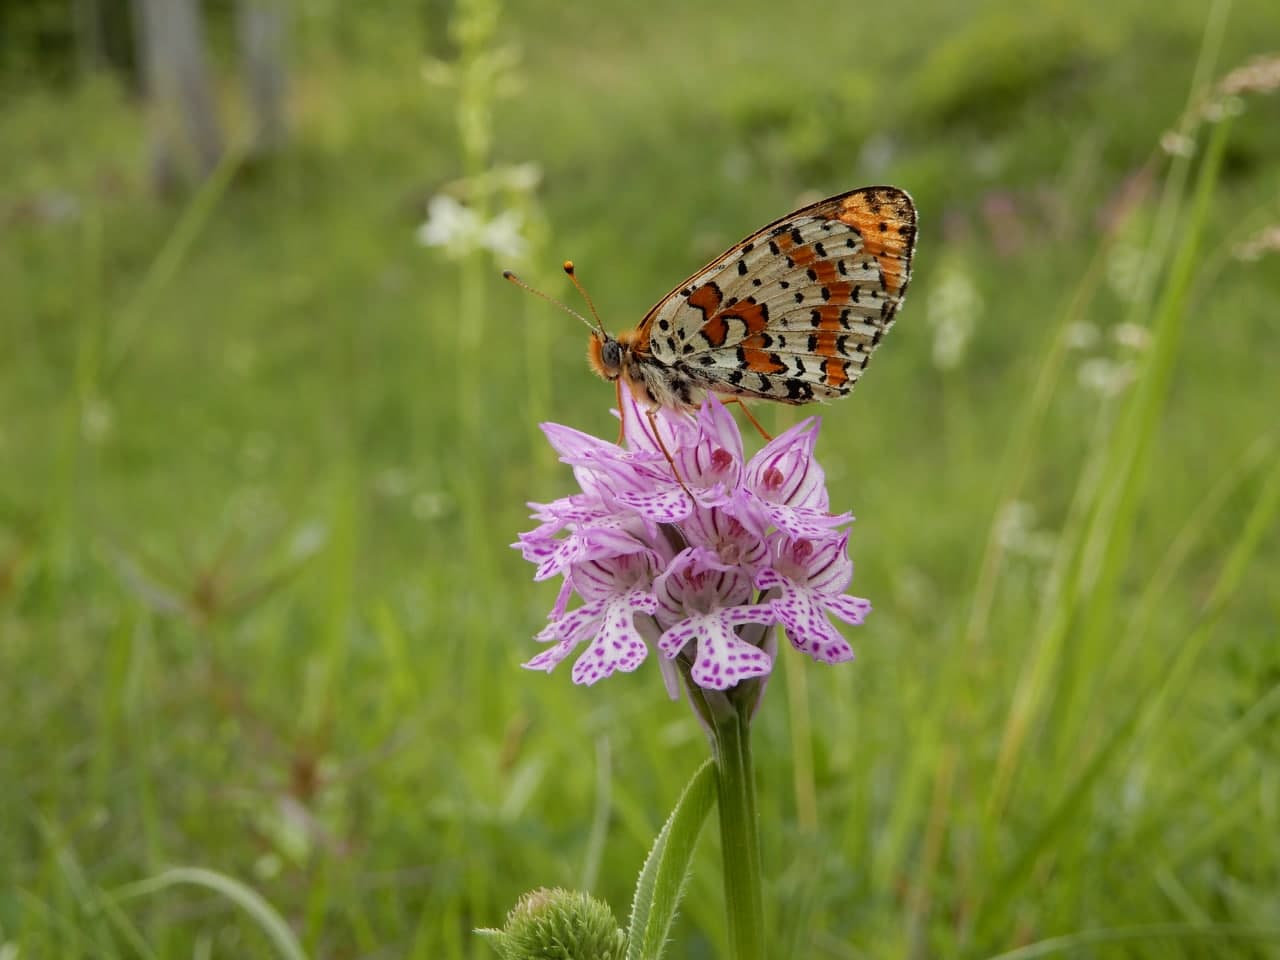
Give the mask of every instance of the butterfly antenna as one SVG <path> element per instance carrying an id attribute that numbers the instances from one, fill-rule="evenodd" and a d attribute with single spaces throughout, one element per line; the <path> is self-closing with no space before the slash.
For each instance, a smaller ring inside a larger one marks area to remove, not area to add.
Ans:
<path id="1" fill-rule="evenodd" d="M 503 270 L 503 277 L 517 286 L 549 302 L 577 318 L 594 331 L 595 327 L 589 320 L 578 312 L 556 299 L 526 283 L 510 270 Z"/>
<path id="2" fill-rule="evenodd" d="M 575 287 L 583 297 L 587 304 L 596 322 L 598 328 L 601 333 L 605 335 L 605 328 L 591 298 L 584 287 L 576 276 L 575 267 L 574 263 L 570 260 L 566 260 L 563 265 L 564 272 L 568 275 L 571 281 Z"/>

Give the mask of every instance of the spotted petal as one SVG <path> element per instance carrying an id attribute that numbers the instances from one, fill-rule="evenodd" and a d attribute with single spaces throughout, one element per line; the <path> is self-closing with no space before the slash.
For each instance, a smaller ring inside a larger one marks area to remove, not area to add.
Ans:
<path id="1" fill-rule="evenodd" d="M 711 613 L 694 615 L 668 629 L 659 640 L 658 647 L 669 659 L 677 656 L 690 641 L 696 641 L 697 647 L 691 675 L 696 684 L 704 688 L 721 690 L 729 688 L 750 677 L 767 675 L 772 667 L 772 660 L 766 652 L 741 640 L 733 628 L 742 623 L 773 623 L 776 615 L 769 604 L 723 608 Z"/>

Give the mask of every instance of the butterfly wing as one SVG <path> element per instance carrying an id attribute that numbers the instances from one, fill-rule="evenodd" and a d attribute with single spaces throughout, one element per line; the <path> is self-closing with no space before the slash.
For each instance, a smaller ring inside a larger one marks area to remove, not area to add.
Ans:
<path id="1" fill-rule="evenodd" d="M 712 392 L 800 403 L 845 395 L 854 386 L 894 317 L 908 285 L 916 234 L 916 212 L 909 195 L 895 187 L 864 187 L 809 205 L 755 232 L 667 295 L 646 316 L 638 329 L 640 348 Z"/>

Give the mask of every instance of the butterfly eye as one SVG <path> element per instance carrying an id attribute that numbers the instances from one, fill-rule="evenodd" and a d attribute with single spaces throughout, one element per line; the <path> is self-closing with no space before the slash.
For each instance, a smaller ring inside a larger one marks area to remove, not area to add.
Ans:
<path id="1" fill-rule="evenodd" d="M 611 371 L 620 370 L 622 355 L 621 347 L 618 341 L 613 339 L 606 339 L 601 346 L 601 360 L 604 366 Z"/>

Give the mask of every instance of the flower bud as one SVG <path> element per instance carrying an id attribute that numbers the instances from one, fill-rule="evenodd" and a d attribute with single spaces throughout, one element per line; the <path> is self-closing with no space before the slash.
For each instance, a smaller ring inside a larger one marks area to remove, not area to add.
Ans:
<path id="1" fill-rule="evenodd" d="M 621 930 L 608 906 L 584 893 L 555 889 L 540 888 L 524 895 L 511 910 L 503 930 L 485 929 L 476 931 L 494 946 L 502 960 L 623 960 L 626 953 L 626 934 Z"/>

